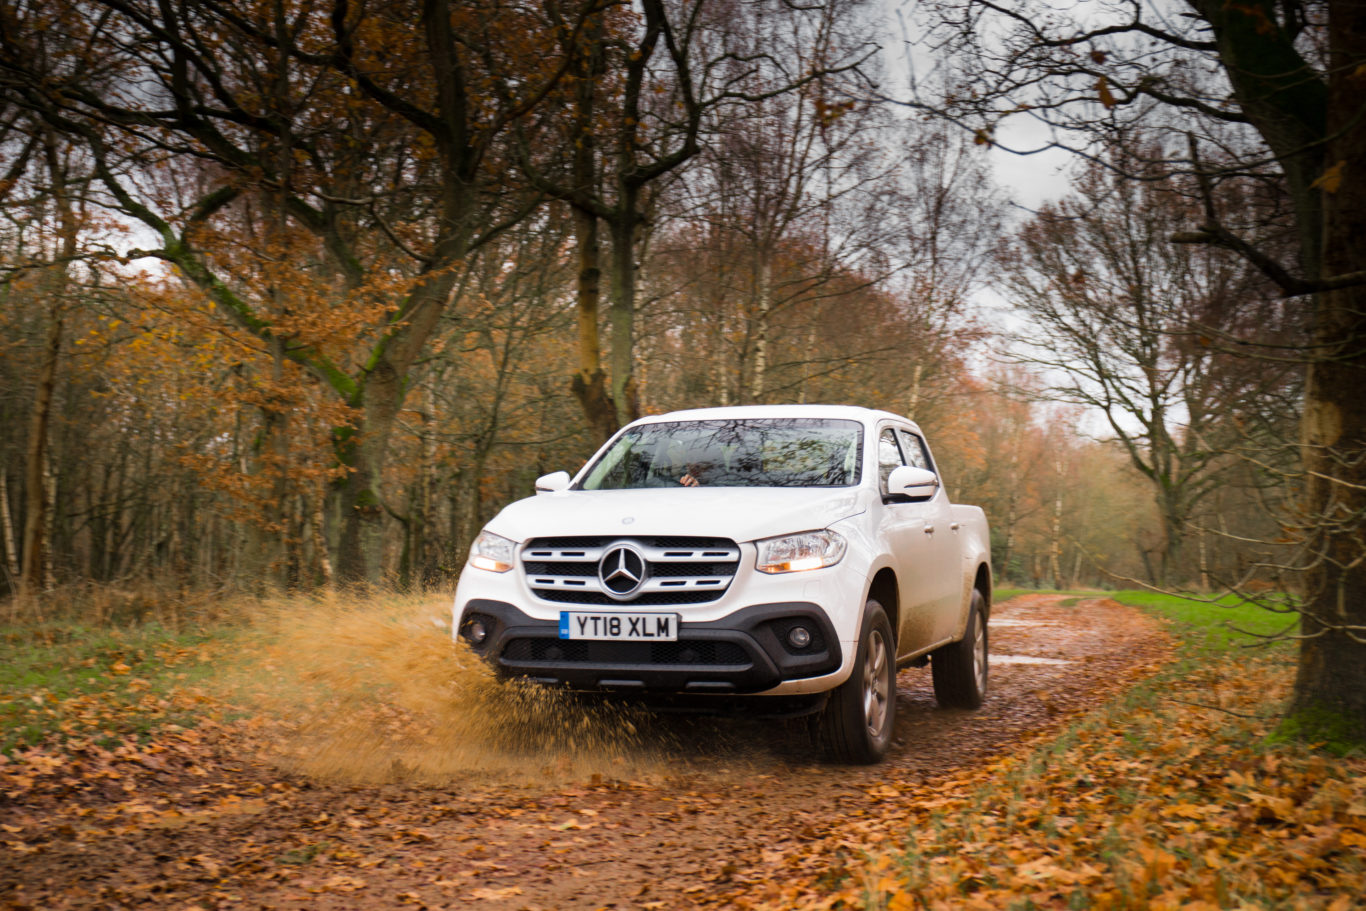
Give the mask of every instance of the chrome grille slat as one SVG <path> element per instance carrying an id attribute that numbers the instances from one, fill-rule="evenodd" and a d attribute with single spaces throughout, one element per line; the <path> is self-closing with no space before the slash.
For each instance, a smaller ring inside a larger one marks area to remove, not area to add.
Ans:
<path id="1" fill-rule="evenodd" d="M 590 538 L 581 541 L 564 537 L 541 541 L 533 539 L 522 549 L 523 572 L 528 585 L 538 597 L 554 602 L 597 603 L 608 605 L 628 605 L 638 600 L 653 601 L 668 595 L 669 603 L 686 603 L 693 596 L 698 604 L 713 601 L 723 593 L 733 578 L 740 558 L 740 548 L 733 542 L 722 539 L 658 539 L 624 536 L 616 539 Z M 628 543 L 637 550 L 647 565 L 647 577 L 631 599 L 623 600 L 611 596 L 599 578 L 597 567 L 609 550 L 622 543 Z"/>
<path id="2" fill-rule="evenodd" d="M 591 562 L 596 564 L 602 557 L 608 547 L 604 546 L 577 548 L 554 547 L 552 548 L 534 547 L 529 546 L 523 550 L 523 559 L 541 562 Z"/>

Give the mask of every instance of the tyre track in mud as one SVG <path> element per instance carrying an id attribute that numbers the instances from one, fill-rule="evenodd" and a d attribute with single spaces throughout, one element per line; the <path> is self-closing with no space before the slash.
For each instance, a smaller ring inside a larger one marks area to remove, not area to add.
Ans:
<path id="1" fill-rule="evenodd" d="M 167 780 L 142 797 L 151 808 L 205 806 L 205 812 L 123 814 L 120 826 L 84 826 L 68 812 L 33 849 L 5 858 L 0 897 L 9 907 L 394 908 L 660 908 L 725 904 L 759 891 L 767 874 L 790 869 L 790 857 L 824 851 L 843 827 L 886 828 L 892 840 L 901 787 L 927 784 L 1000 755 L 1055 729 L 1169 660 L 1170 644 L 1159 623 L 1114 601 L 1027 594 L 995 606 L 991 622 L 991 690 L 980 711 L 942 710 L 935 705 L 928 669 L 909 669 L 899 674 L 895 736 L 887 761 L 875 767 L 833 766 L 816 761 L 799 722 L 664 720 L 661 728 L 678 746 L 655 772 L 632 779 L 600 774 L 567 783 L 550 768 L 545 783 L 507 784 L 471 774 L 438 786 L 341 786 L 284 775 L 267 765 L 234 755 L 230 740 L 219 746 L 219 763 L 186 780 Z M 108 818 L 93 808 L 85 819 Z"/>

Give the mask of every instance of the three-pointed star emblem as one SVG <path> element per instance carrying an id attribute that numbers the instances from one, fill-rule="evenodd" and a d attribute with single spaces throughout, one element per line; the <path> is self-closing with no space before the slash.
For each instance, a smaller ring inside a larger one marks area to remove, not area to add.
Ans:
<path id="1" fill-rule="evenodd" d="M 604 555 L 599 565 L 599 577 L 608 594 L 619 599 L 628 597 L 635 593 L 644 582 L 646 574 L 646 563 L 639 551 L 626 543 L 609 549 Z"/>

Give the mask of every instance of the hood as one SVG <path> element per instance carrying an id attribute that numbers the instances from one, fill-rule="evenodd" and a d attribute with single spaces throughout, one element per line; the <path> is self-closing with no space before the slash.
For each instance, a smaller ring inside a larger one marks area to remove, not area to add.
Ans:
<path id="1" fill-rule="evenodd" d="M 722 537 L 741 542 L 822 528 L 865 510 L 858 488 L 679 488 L 563 492 L 535 496 L 512 503 L 485 526 L 490 532 L 520 542 L 536 537 L 585 535 L 658 536 L 701 536 Z"/>

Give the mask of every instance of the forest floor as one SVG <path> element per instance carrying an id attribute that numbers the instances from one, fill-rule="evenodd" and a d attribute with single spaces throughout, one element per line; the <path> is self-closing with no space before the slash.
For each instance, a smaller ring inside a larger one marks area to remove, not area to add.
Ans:
<path id="1" fill-rule="evenodd" d="M 295 713 L 242 708 L 243 695 L 191 684 L 155 701 L 169 711 L 187 699 L 202 719 L 194 726 L 167 725 L 140 739 L 79 736 L 0 757 L 0 907 L 351 908 L 361 907 L 632 908 L 760 904 L 794 881 L 835 887 L 877 847 L 894 847 L 905 838 L 907 803 L 932 804 L 937 783 L 1033 744 L 1170 661 L 1173 646 L 1160 621 L 1112 600 L 1035 594 L 997 604 L 991 619 L 991 692 L 979 711 L 939 710 L 925 668 L 900 673 L 894 746 L 887 761 L 875 767 L 833 766 L 814 757 L 801 723 L 610 716 L 578 719 L 540 742 L 525 729 L 581 710 L 569 703 L 508 709 L 522 728 L 512 740 L 495 736 L 504 724 L 442 724 L 441 711 L 499 715 L 498 698 L 483 693 L 460 706 L 393 695 L 369 702 L 335 701 L 360 667 L 402 678 L 400 689 L 421 689 L 431 670 L 428 651 L 402 645 L 403 623 L 364 645 L 398 665 L 386 669 L 379 657 L 284 673 L 297 640 L 246 675 L 273 696 L 310 681 L 325 691 L 319 703 L 290 691 Z M 139 672 L 117 659 L 108 674 Z M 103 710 L 92 703 L 67 710 L 97 715 Z"/>

